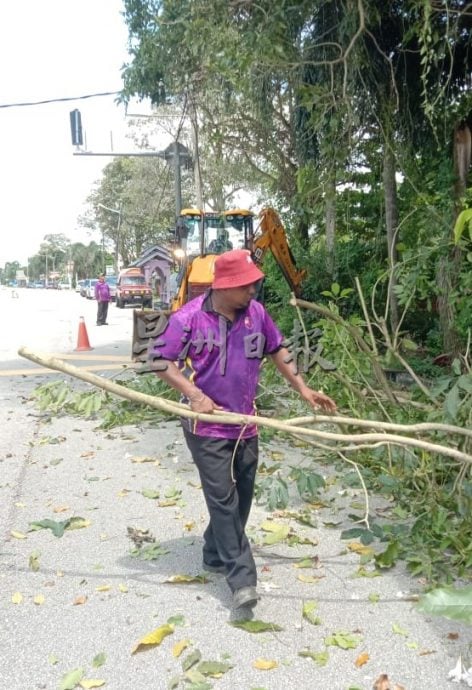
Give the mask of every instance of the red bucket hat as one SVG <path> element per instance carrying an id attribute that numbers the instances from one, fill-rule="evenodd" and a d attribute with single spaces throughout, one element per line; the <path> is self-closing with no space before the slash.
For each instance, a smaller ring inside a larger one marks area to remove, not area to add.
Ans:
<path id="1" fill-rule="evenodd" d="M 248 250 L 236 249 L 224 253 L 218 256 L 215 262 L 214 280 L 211 286 L 215 289 L 224 289 L 245 286 L 256 282 L 264 278 L 264 275 L 254 263 Z"/>

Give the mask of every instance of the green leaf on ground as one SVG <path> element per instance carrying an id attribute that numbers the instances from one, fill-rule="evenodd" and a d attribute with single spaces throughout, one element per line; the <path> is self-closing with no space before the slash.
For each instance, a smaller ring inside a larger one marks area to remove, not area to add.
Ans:
<path id="1" fill-rule="evenodd" d="M 329 651 L 313 652 L 309 650 L 303 650 L 305 651 L 298 652 L 298 656 L 311 658 L 317 665 L 321 667 L 326 665 L 329 660 Z"/>
<path id="2" fill-rule="evenodd" d="M 225 673 L 233 667 L 231 664 L 217 661 L 203 661 L 197 666 L 197 671 L 205 676 L 218 677 Z"/>
<path id="3" fill-rule="evenodd" d="M 141 493 L 145 497 L 151 499 L 158 499 L 160 495 L 159 491 L 158 490 L 148 489 L 143 489 Z"/>
<path id="4" fill-rule="evenodd" d="M 377 570 L 370 570 L 365 567 L 361 565 L 354 574 L 353 577 L 360 577 L 371 578 L 380 577 L 381 573 Z"/>
<path id="5" fill-rule="evenodd" d="M 377 566 L 381 568 L 390 568 L 394 566 L 398 558 L 399 554 L 399 545 L 397 541 L 392 541 L 383 552 L 376 554 L 374 558 Z"/>
<path id="6" fill-rule="evenodd" d="M 199 649 L 195 649 L 182 660 L 182 668 L 184 672 L 188 671 L 191 668 L 197 663 L 201 661 L 201 653 Z"/>
<path id="7" fill-rule="evenodd" d="M 181 614 L 177 614 L 168 618 L 167 622 L 169 625 L 178 626 L 183 626 L 185 623 L 185 617 Z"/>
<path id="8" fill-rule="evenodd" d="M 251 633 L 274 632 L 278 632 L 283 630 L 283 628 L 276 624 L 259 620 L 246 620 L 242 621 L 231 621 L 228 623 L 234 627 L 239 628 Z"/>
<path id="9" fill-rule="evenodd" d="M 312 568 L 315 566 L 313 558 L 309 557 L 310 558 L 305 558 L 293 564 L 293 567 L 299 569 Z"/>
<path id="10" fill-rule="evenodd" d="M 144 560 L 157 560 L 161 556 L 166 554 L 170 552 L 170 550 L 163 547 L 158 544 L 152 544 L 142 548 L 136 548 L 130 551 L 130 556 Z"/>
<path id="11" fill-rule="evenodd" d="M 278 543 L 284 541 L 288 536 L 291 528 L 287 525 L 266 520 L 261 526 L 262 530 L 270 534 L 265 535 L 263 541 L 264 545 L 270 545 Z"/>
<path id="12" fill-rule="evenodd" d="M 198 686 L 196 687 L 200 687 L 208 682 L 204 675 L 199 672 L 199 671 L 195 669 L 191 669 L 185 673 L 185 680 L 190 683 L 191 683 L 193 687 Z"/>
<path id="13" fill-rule="evenodd" d="M 346 650 L 349 649 L 355 649 L 360 643 L 362 638 L 358 635 L 351 634 L 345 631 L 336 631 L 331 635 L 327 636 L 324 641 L 326 646 L 336 646 Z"/>
<path id="14" fill-rule="evenodd" d="M 29 566 L 29 567 L 33 572 L 37 572 L 40 568 L 40 552 L 38 551 L 34 551 L 30 554 L 28 562 Z"/>
<path id="15" fill-rule="evenodd" d="M 446 618 L 467 623 L 472 624 L 472 585 L 455 589 L 450 587 L 436 588 L 422 597 L 417 605 L 418 610 L 429 614 L 446 617 Z"/>
<path id="16" fill-rule="evenodd" d="M 185 690 L 211 690 L 212 686 L 209 682 L 205 681 L 203 682 L 191 682 L 190 684 L 186 684 L 185 688 L 187 689 Z"/>
<path id="17" fill-rule="evenodd" d="M 106 661 L 106 654 L 102 652 L 95 656 L 92 662 L 92 666 L 95 668 L 98 668 L 103 665 Z"/>
<path id="18" fill-rule="evenodd" d="M 395 623 L 392 623 L 392 632 L 395 634 L 402 635 L 400 636 L 408 637 L 409 635 L 408 631 L 403 628 L 399 625 Z"/>
<path id="19" fill-rule="evenodd" d="M 303 604 L 302 613 L 303 618 L 304 618 L 313 625 L 320 625 L 322 621 L 319 616 L 315 615 L 315 611 L 317 610 L 317 602 L 312 600 L 306 602 Z"/>
<path id="20" fill-rule="evenodd" d="M 62 679 L 59 686 L 59 690 L 74 690 L 74 689 L 82 679 L 84 675 L 84 668 L 77 668 L 65 674 Z"/>
<path id="21" fill-rule="evenodd" d="M 63 536 L 64 532 L 69 529 L 77 529 L 89 526 L 91 522 L 81 517 L 77 516 L 66 519 L 63 521 L 55 521 L 50 519 L 46 519 L 29 523 L 29 531 L 37 531 L 43 529 L 50 529 L 54 535 L 59 538 Z"/>

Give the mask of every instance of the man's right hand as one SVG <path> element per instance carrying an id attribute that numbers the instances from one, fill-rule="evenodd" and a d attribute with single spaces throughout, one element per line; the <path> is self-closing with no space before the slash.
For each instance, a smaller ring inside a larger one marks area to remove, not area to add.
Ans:
<path id="1" fill-rule="evenodd" d="M 210 414 L 214 411 L 220 410 L 224 409 L 220 406 L 216 405 L 213 400 L 203 393 L 202 392 L 201 397 L 193 400 L 189 400 L 189 404 L 192 411 L 199 413 Z"/>

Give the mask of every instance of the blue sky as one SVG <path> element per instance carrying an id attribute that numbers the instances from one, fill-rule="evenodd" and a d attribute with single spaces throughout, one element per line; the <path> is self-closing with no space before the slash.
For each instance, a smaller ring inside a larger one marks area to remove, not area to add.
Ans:
<path id="1" fill-rule="evenodd" d="M 77 226 L 77 217 L 83 212 L 85 200 L 102 169 L 112 158 L 74 157 L 70 136 L 69 112 L 75 108 L 80 109 L 89 151 L 109 151 L 112 131 L 115 151 L 131 149 L 125 138 L 127 127 L 124 108 L 114 103 L 114 97 L 97 98 L 30 107 L 0 108 L 0 213 L 1 225 L 0 266 L 14 259 L 26 264 L 27 257 L 36 253 L 45 233 L 63 233 L 73 241 L 90 241 L 91 237 Z M 0 2 L 0 60 L 2 75 L 0 82 L 0 105 L 31 101 L 72 97 L 121 89 L 120 68 L 127 59 L 127 30 L 121 15 L 122 0 L 24 0 L 20 2 Z"/>

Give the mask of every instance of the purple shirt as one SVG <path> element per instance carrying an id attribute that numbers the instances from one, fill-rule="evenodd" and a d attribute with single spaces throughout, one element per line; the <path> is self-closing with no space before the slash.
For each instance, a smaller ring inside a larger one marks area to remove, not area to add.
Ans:
<path id="1" fill-rule="evenodd" d="M 110 290 L 109 286 L 106 282 L 102 282 L 98 281 L 94 287 L 95 299 L 99 302 L 110 302 Z"/>
<path id="2" fill-rule="evenodd" d="M 211 291 L 189 302 L 171 316 L 165 332 L 155 340 L 150 349 L 150 358 L 160 358 L 175 361 L 182 373 L 224 410 L 249 415 L 256 414 L 255 399 L 261 363 L 264 356 L 276 352 L 281 346 L 283 337 L 265 309 L 259 302 L 252 300 L 246 309 L 240 311 L 233 323 L 212 309 Z M 239 426 L 199 421 L 185 418 L 181 421 L 185 428 L 197 435 L 224 438 L 248 438 L 257 434 L 257 425 L 248 425 L 242 432 Z"/>

